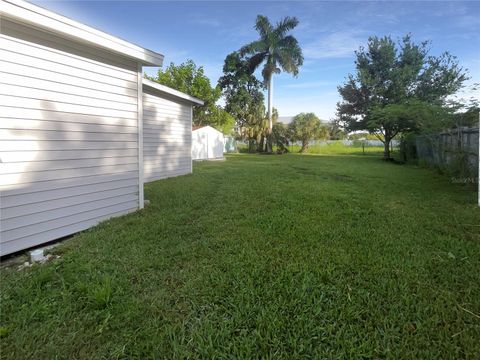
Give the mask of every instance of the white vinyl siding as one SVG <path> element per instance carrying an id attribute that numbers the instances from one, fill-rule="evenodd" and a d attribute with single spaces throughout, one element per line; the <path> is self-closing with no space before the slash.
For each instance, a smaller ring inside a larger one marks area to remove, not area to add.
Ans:
<path id="1" fill-rule="evenodd" d="M 138 133 L 137 120 L 137 63 L 99 49 L 65 40 L 57 36 L 2 19 L 0 41 L 0 225 L 1 256 L 69 235 L 88 228 L 103 220 L 136 210 L 139 206 Z"/>
<path id="2" fill-rule="evenodd" d="M 192 121 L 191 114 L 192 104 L 181 99 L 171 97 L 148 87 L 144 86 L 143 101 L 143 142 L 144 176 L 145 182 L 191 173 L 191 127 Z"/>

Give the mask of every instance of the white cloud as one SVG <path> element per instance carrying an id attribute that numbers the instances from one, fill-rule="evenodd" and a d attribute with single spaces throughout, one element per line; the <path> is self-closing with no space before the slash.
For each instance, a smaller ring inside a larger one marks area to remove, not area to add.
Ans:
<path id="1" fill-rule="evenodd" d="M 200 14 L 190 14 L 187 19 L 188 23 L 195 25 L 199 25 L 204 26 L 216 28 L 220 27 L 222 24 L 220 20 L 216 18 L 212 17 L 206 17 Z"/>
<path id="2" fill-rule="evenodd" d="M 439 17 L 449 17 L 468 14 L 468 10 L 466 6 L 457 2 L 442 2 L 440 3 L 435 3 L 436 7 L 431 12 L 432 15 Z"/>
<path id="3" fill-rule="evenodd" d="M 278 86 L 284 88 L 297 89 L 304 89 L 317 88 L 329 86 L 336 85 L 336 82 L 330 81 L 325 81 L 319 80 L 321 81 L 317 81 L 298 83 L 294 83 L 282 85 Z"/>
<path id="4" fill-rule="evenodd" d="M 164 67 L 168 66 L 171 62 L 175 63 L 177 65 L 181 63 L 182 63 L 188 59 L 190 55 L 188 51 L 184 50 L 174 49 L 166 49 L 165 52 Z"/>
<path id="5" fill-rule="evenodd" d="M 203 66 L 205 74 L 210 80 L 212 86 L 216 86 L 217 84 L 218 79 L 223 75 L 223 63 L 209 63 L 205 62 L 203 63 L 199 60 L 200 61 L 196 62 L 197 66 Z"/>
<path id="6" fill-rule="evenodd" d="M 459 17 L 452 23 L 458 27 L 462 29 L 467 30 L 478 32 L 480 28 L 480 17 L 476 15 L 464 15 Z"/>
<path id="7" fill-rule="evenodd" d="M 319 35 L 319 39 L 309 43 L 304 46 L 303 52 L 306 59 L 310 58 L 315 59 L 338 58 L 344 58 L 353 57 L 354 51 L 358 49 L 360 45 L 364 44 L 368 36 L 365 31 L 355 30 L 348 30 L 346 31 L 340 31 L 325 35 Z"/>
<path id="8" fill-rule="evenodd" d="M 274 102 L 273 106 L 277 108 L 280 116 L 293 116 L 302 112 L 314 112 L 321 120 L 328 120 L 335 117 L 336 108 L 336 104 L 340 99 L 338 92 L 330 91 L 332 92 L 325 92 L 314 95 L 298 97 L 274 97 Z"/>

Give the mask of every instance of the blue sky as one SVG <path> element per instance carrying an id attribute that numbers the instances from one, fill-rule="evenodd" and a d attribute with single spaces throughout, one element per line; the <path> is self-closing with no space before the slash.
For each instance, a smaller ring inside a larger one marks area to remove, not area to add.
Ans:
<path id="1" fill-rule="evenodd" d="M 180 63 L 190 58 L 203 67 L 214 85 L 222 72 L 223 61 L 226 55 L 258 37 L 253 27 L 256 15 L 265 14 L 274 22 L 285 16 L 296 16 L 301 23 L 293 32 L 303 49 L 305 61 L 297 79 L 288 74 L 277 75 L 274 80 L 274 105 L 279 111 L 280 116 L 290 116 L 302 112 L 314 112 L 322 119 L 327 120 L 334 117 L 336 103 L 339 99 L 337 87 L 354 68 L 354 50 L 364 44 L 371 35 L 390 35 L 396 39 L 408 33 L 412 34 L 414 41 L 432 40 L 431 55 L 437 55 L 446 50 L 457 56 L 461 64 L 470 70 L 470 84 L 480 81 L 480 2 L 415 2 L 411 1 L 379 2 L 292 1 L 288 2 L 271 1 L 267 2 L 247 1 L 147 1 L 32 1 L 43 7 L 165 55 L 165 66 L 171 62 Z M 468 97 L 479 94 L 466 91 L 462 96 Z M 148 74 L 156 73 L 155 68 L 146 69 Z"/>

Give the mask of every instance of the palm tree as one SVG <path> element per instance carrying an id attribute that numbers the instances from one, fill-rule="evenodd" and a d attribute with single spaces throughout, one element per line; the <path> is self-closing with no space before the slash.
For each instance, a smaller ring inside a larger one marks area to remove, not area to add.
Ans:
<path id="1" fill-rule="evenodd" d="M 264 132 L 265 126 L 265 107 L 262 102 L 261 104 L 257 104 L 252 107 L 246 117 L 246 122 L 244 130 L 249 142 L 249 152 L 254 152 L 254 142 L 256 141 L 258 145 L 261 136 Z"/>
<path id="2" fill-rule="evenodd" d="M 272 152 L 272 141 L 271 137 L 273 124 L 272 122 L 273 74 L 278 74 L 282 70 L 297 77 L 299 68 L 303 63 L 303 58 L 302 51 L 295 37 L 286 34 L 298 25 L 298 20 L 294 17 L 286 17 L 274 26 L 270 22 L 266 16 L 258 15 L 256 20 L 255 29 L 260 33 L 260 39 L 243 46 L 240 50 L 241 56 L 250 55 L 248 62 L 249 69 L 252 74 L 262 63 L 265 63 L 262 72 L 263 78 L 268 90 L 268 114 L 269 124 L 267 144 L 267 151 Z"/>

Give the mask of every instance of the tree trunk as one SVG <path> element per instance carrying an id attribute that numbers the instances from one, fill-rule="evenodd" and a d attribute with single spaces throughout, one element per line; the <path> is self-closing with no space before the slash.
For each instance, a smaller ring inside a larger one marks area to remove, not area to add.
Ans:
<path id="1" fill-rule="evenodd" d="M 262 133 L 260 141 L 258 143 L 257 150 L 258 152 L 262 152 L 264 151 L 265 137 Z"/>
<path id="2" fill-rule="evenodd" d="M 302 147 L 299 152 L 302 153 L 306 152 L 308 150 L 309 144 L 308 140 L 306 141 L 303 140 L 302 143 Z"/>
<path id="3" fill-rule="evenodd" d="M 392 159 L 390 155 L 390 145 L 391 139 L 389 136 L 385 135 L 384 146 L 384 160 L 388 161 Z"/>
<path id="4" fill-rule="evenodd" d="M 272 118 L 273 110 L 273 75 L 272 73 L 269 77 L 268 86 L 268 113 L 269 127 L 267 133 L 267 135 L 266 152 L 271 153 L 272 151 L 272 134 L 273 122 Z"/>
<path id="5" fill-rule="evenodd" d="M 253 153 L 255 152 L 254 145 L 255 145 L 254 140 L 253 138 L 250 138 L 248 139 L 249 145 L 248 149 L 249 153 Z"/>

